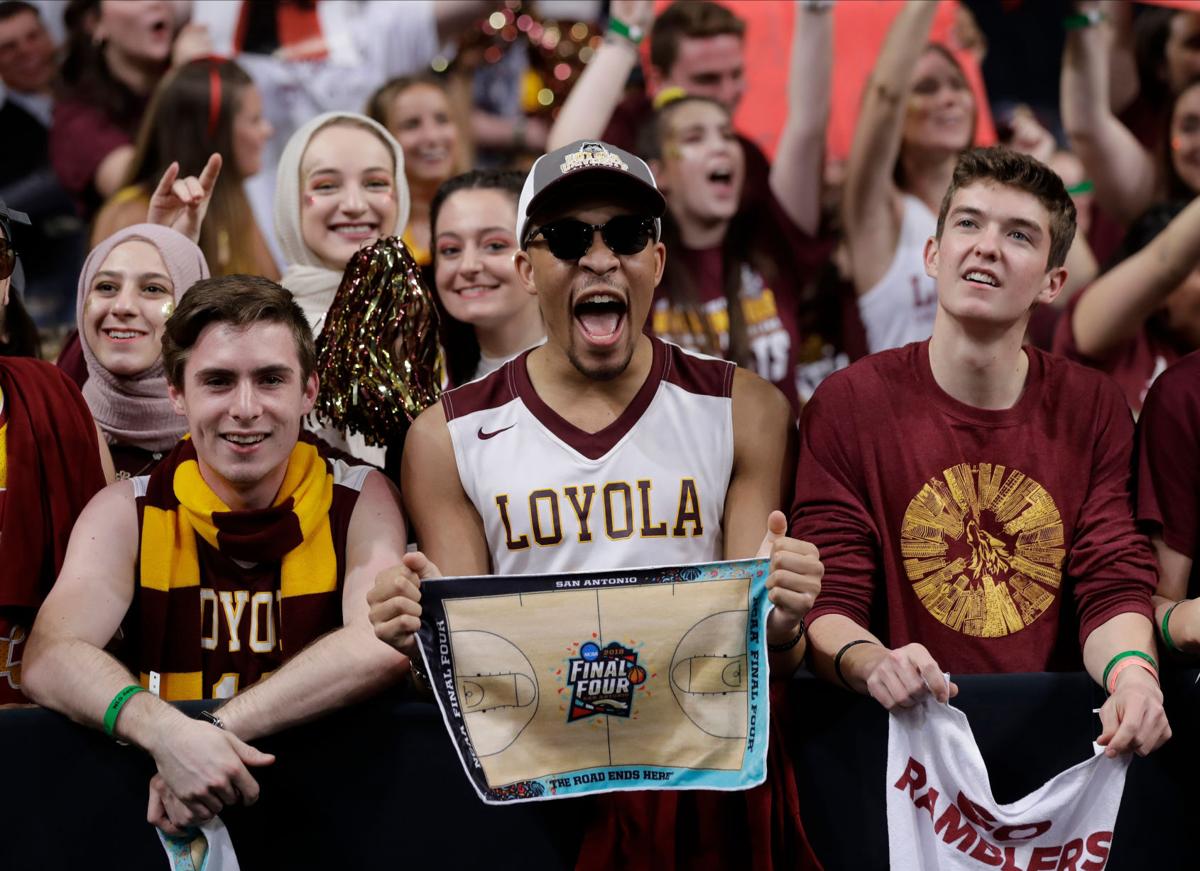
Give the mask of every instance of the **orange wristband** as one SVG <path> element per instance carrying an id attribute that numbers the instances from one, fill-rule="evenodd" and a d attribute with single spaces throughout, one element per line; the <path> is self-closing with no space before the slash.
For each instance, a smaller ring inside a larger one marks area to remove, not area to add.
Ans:
<path id="1" fill-rule="evenodd" d="M 1118 678 L 1123 671 L 1129 667 L 1136 666 L 1143 668 L 1153 675 L 1157 683 L 1159 679 L 1157 671 L 1151 664 L 1137 657 L 1129 657 L 1118 663 L 1114 668 L 1109 678 L 1109 683 L 1107 689 L 1110 695 L 1114 692 Z"/>

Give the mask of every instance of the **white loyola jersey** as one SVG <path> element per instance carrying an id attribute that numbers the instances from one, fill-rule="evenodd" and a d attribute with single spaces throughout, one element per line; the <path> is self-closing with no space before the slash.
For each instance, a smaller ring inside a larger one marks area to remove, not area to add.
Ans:
<path id="1" fill-rule="evenodd" d="M 495 574 L 551 573 L 716 561 L 723 557 L 722 516 L 733 464 L 732 363 L 688 352 L 653 338 L 653 361 L 646 382 L 620 417 L 602 431 L 590 435 L 570 424 L 538 397 L 528 376 L 526 352 L 484 378 L 445 393 L 442 399 L 462 486 L 483 520 Z"/>

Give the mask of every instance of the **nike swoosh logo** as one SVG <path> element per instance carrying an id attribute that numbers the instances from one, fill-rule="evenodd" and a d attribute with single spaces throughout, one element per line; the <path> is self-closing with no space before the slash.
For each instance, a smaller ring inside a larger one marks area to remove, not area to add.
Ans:
<path id="1" fill-rule="evenodd" d="M 477 432 L 477 435 L 480 440 L 485 440 L 490 439 L 514 427 L 515 423 L 507 427 L 491 432 L 486 432 L 480 427 Z"/>

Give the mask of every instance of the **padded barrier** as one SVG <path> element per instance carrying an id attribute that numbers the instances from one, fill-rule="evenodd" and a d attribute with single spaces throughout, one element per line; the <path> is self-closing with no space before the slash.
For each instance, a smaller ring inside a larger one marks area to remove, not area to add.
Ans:
<path id="1" fill-rule="evenodd" d="M 224 816 L 245 871 L 282 868 L 396 869 L 405 867 L 571 869 L 588 813 L 588 798 L 503 807 L 485 807 L 472 793 L 434 705 L 391 694 L 255 744 L 278 755 L 275 765 L 258 773 L 263 797 L 254 807 L 226 809 Z M 146 755 L 40 709 L 0 709 L 0 746 L 5 747 L 0 804 L 0 869 L 166 868 L 165 856 L 144 817 L 152 763 Z M 828 871 L 869 871 L 888 867 L 883 779 L 888 721 L 878 705 L 806 676 L 793 681 L 786 710 L 806 830 Z M 1012 801 L 1088 755 L 1100 722 L 1090 711 L 1102 702 L 1102 693 L 1083 673 L 960 677 L 957 705 L 967 713 L 1000 801 Z M 1135 760 L 1130 770 L 1109 865 L 1110 871 L 1196 869 L 1200 864 L 1193 828 L 1200 816 L 1200 706 L 1196 672 L 1177 672 L 1164 678 L 1175 738 L 1152 757 Z M 194 714 L 203 706 L 195 703 L 181 706 Z"/>

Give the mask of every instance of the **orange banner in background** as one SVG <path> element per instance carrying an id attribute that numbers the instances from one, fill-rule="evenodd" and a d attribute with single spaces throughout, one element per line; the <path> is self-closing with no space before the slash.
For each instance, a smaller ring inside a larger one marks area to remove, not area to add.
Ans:
<path id="1" fill-rule="evenodd" d="M 1147 5 L 1159 6 L 1200 12 L 1200 0 L 1138 0 Z"/>
<path id="2" fill-rule="evenodd" d="M 747 22 L 745 62 L 748 88 L 736 115 L 737 128 L 772 156 L 786 117 L 790 51 L 795 5 L 789 0 L 724 0 L 723 4 Z M 904 5 L 896 0 L 858 0 L 834 4 L 834 63 L 831 112 L 827 138 L 828 158 L 843 159 L 848 155 L 863 90 L 893 19 Z M 994 144 L 996 136 L 977 61 L 967 52 L 953 51 L 961 63 L 976 94 L 979 111 L 976 144 Z M 952 46 L 951 32 L 959 3 L 955 0 L 942 0 L 930 38 Z M 667 0 L 658 0 L 658 11 L 670 4 Z"/>

